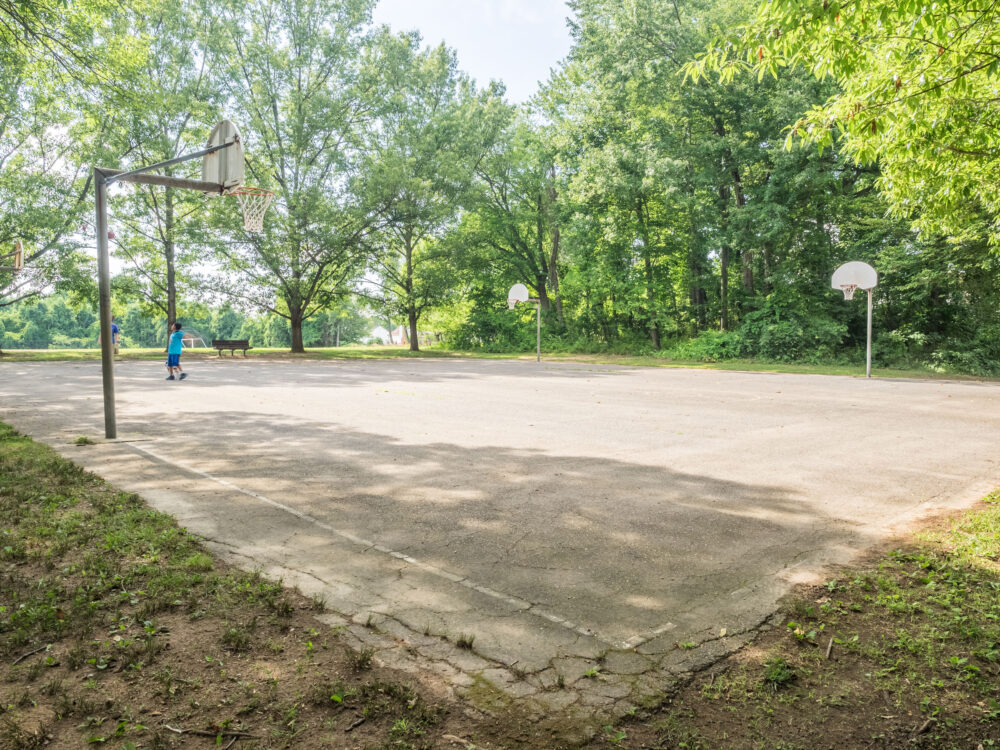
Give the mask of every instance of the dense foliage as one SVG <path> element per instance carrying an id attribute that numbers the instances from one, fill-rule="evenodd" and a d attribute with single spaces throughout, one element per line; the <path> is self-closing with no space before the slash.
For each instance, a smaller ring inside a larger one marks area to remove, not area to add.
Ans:
<path id="1" fill-rule="evenodd" d="M 839 85 L 826 99 L 814 102 L 793 123 L 788 137 L 823 146 L 841 145 L 848 156 L 861 163 L 879 164 L 883 175 L 880 185 L 897 214 L 914 218 L 920 227 L 975 239 L 982 234 L 1000 242 L 1000 229 L 995 221 L 1000 205 L 996 187 L 1000 174 L 997 98 L 1000 75 L 1000 10 L 994 5 L 963 0 L 940 2 L 917 0 L 809 0 L 769 0 L 759 5 L 747 24 L 732 37 L 712 41 L 706 54 L 688 67 L 696 77 L 713 68 L 727 81 L 742 71 L 778 76 L 780 68 L 791 66 L 807 70 L 819 78 L 833 78 Z"/>
<path id="2" fill-rule="evenodd" d="M 65 295 L 56 294 L 42 299 L 35 299 L 0 310 L 0 347 L 10 349 L 32 349 L 91 348 L 97 346 L 99 327 L 96 307 L 76 304 Z M 215 308 L 195 304 L 182 306 L 180 320 L 186 332 L 202 340 L 193 342 L 196 347 L 210 346 L 213 339 L 249 339 L 254 347 L 289 347 L 291 342 L 291 331 L 287 321 L 272 315 L 247 315 L 227 305 Z M 366 342 L 372 327 L 370 321 L 356 309 L 349 306 L 326 311 L 310 319 L 302 329 L 306 346 L 328 347 Z M 115 322 L 120 326 L 122 347 L 127 348 L 165 348 L 167 339 L 164 318 L 133 301 L 118 311 Z"/>
<path id="3" fill-rule="evenodd" d="M 501 83 L 476 87 L 446 47 L 422 48 L 419 37 L 370 26 L 372 0 L 255 0 L 204 13 L 199 0 L 110 6 L 71 0 L 62 54 L 25 32 L 6 50 L 0 92 L 7 103 L 0 140 L 10 155 L 0 160 L 0 252 L 19 236 L 48 251 L 31 255 L 28 273 L 0 272 L 3 306 L 56 287 L 74 293 L 39 306 L 20 305 L 4 318 L 4 346 L 92 344 L 90 268 L 75 251 L 89 244 L 87 165 L 132 167 L 192 150 L 227 113 L 242 125 L 250 181 L 278 193 L 261 235 L 243 232 L 232 203 L 174 190 L 128 187 L 111 200 L 117 260 L 116 305 L 150 321 L 125 327 L 135 344 L 160 345 L 155 332 L 177 317 L 216 336 L 237 330 L 214 319 L 223 299 L 256 315 L 239 322 L 240 335 L 298 350 L 329 339 L 329 327 L 359 294 L 379 322 L 404 323 L 416 349 L 421 329 L 442 333 L 453 347 L 507 350 L 533 347 L 532 309 L 507 310 L 506 291 L 520 281 L 541 301 L 546 347 L 652 353 L 695 359 L 855 360 L 864 355 L 864 294 L 850 304 L 828 286 L 832 271 L 846 260 L 866 260 L 881 274 L 875 294 L 875 361 L 986 374 L 1000 371 L 1000 261 L 993 246 L 997 232 L 994 34 L 993 16 L 959 4 L 815 1 L 804 8 L 784 0 L 572 0 L 573 49 L 528 106 L 505 103 Z M 99 70 L 80 52 L 86 38 L 109 51 Z M 124 27 L 137 43 L 112 44 Z M 58 26 L 58 17 L 40 13 L 36 23 Z M 197 162 L 175 172 L 195 175 Z"/>

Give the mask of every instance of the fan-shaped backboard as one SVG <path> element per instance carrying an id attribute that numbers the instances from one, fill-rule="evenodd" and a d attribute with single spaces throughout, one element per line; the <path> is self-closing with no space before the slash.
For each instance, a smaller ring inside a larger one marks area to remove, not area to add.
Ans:
<path id="1" fill-rule="evenodd" d="M 864 262 L 854 261 L 843 264 L 834 272 L 831 282 L 832 289 L 842 289 L 846 286 L 852 285 L 863 290 L 873 289 L 877 284 L 878 278 L 877 272 L 869 265 Z"/>
<path id="2" fill-rule="evenodd" d="M 224 193 L 242 185 L 244 177 L 244 155 L 239 133 L 235 125 L 230 120 L 223 120 L 214 128 L 207 144 L 208 148 L 233 142 L 233 146 L 203 156 L 202 179 L 207 182 L 222 185 Z"/>
<path id="3" fill-rule="evenodd" d="M 518 283 L 511 287 L 508 294 L 508 304 L 510 309 L 513 309 L 518 302 L 524 302 L 528 301 L 530 296 L 527 287 L 523 284 Z"/>

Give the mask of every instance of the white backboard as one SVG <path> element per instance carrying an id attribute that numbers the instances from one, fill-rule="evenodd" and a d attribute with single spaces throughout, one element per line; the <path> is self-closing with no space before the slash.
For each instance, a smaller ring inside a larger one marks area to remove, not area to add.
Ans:
<path id="1" fill-rule="evenodd" d="M 844 264 L 837 269 L 832 276 L 831 285 L 833 289 L 841 289 L 846 286 L 851 285 L 864 290 L 872 289 L 877 285 L 878 277 L 877 272 L 869 265 L 863 262 L 853 261 Z"/>
<path id="2" fill-rule="evenodd" d="M 206 146 L 210 147 L 232 142 L 234 145 L 203 157 L 202 177 L 204 181 L 222 185 L 224 193 L 242 185 L 244 177 L 244 155 L 239 133 L 235 125 L 230 120 L 223 120 L 214 128 Z"/>
<path id="3" fill-rule="evenodd" d="M 530 296 L 527 287 L 523 284 L 519 284 L 512 286 L 508 293 L 508 305 L 510 309 L 513 309 L 518 302 L 524 302 L 528 301 Z"/>

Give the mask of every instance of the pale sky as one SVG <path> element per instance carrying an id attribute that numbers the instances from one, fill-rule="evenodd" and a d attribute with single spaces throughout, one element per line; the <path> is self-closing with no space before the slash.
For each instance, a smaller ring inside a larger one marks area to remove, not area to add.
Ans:
<path id="1" fill-rule="evenodd" d="M 513 102 L 525 102 L 549 76 L 549 72 L 570 50 L 570 39 L 565 20 L 569 12 L 564 0 L 380 0 L 374 12 L 374 23 L 390 25 L 394 31 L 419 30 L 425 45 L 436 45 L 442 41 L 457 52 L 459 67 L 484 87 L 490 79 L 500 79 L 506 84 L 508 99 Z"/>

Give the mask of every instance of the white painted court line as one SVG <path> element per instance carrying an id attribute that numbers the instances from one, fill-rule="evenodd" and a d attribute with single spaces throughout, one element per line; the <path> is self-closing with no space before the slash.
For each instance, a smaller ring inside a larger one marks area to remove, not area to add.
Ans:
<path id="1" fill-rule="evenodd" d="M 503 593 L 477 583 L 469 579 L 391 549 L 385 546 L 336 528 L 310 515 L 253 491 L 241 487 L 231 482 L 133 443 L 123 444 L 131 450 L 194 475 L 207 479 L 231 490 L 248 496 L 335 535 L 365 549 L 372 549 L 400 560 L 447 581 L 458 584 L 505 603 L 533 616 L 541 618 L 580 635 L 593 638 L 606 645 L 618 648 L 633 648 L 649 639 L 638 635 L 624 642 L 612 641 L 591 630 L 582 627 L 515 596 Z M 673 626 L 668 625 L 653 632 L 660 632 Z"/>

